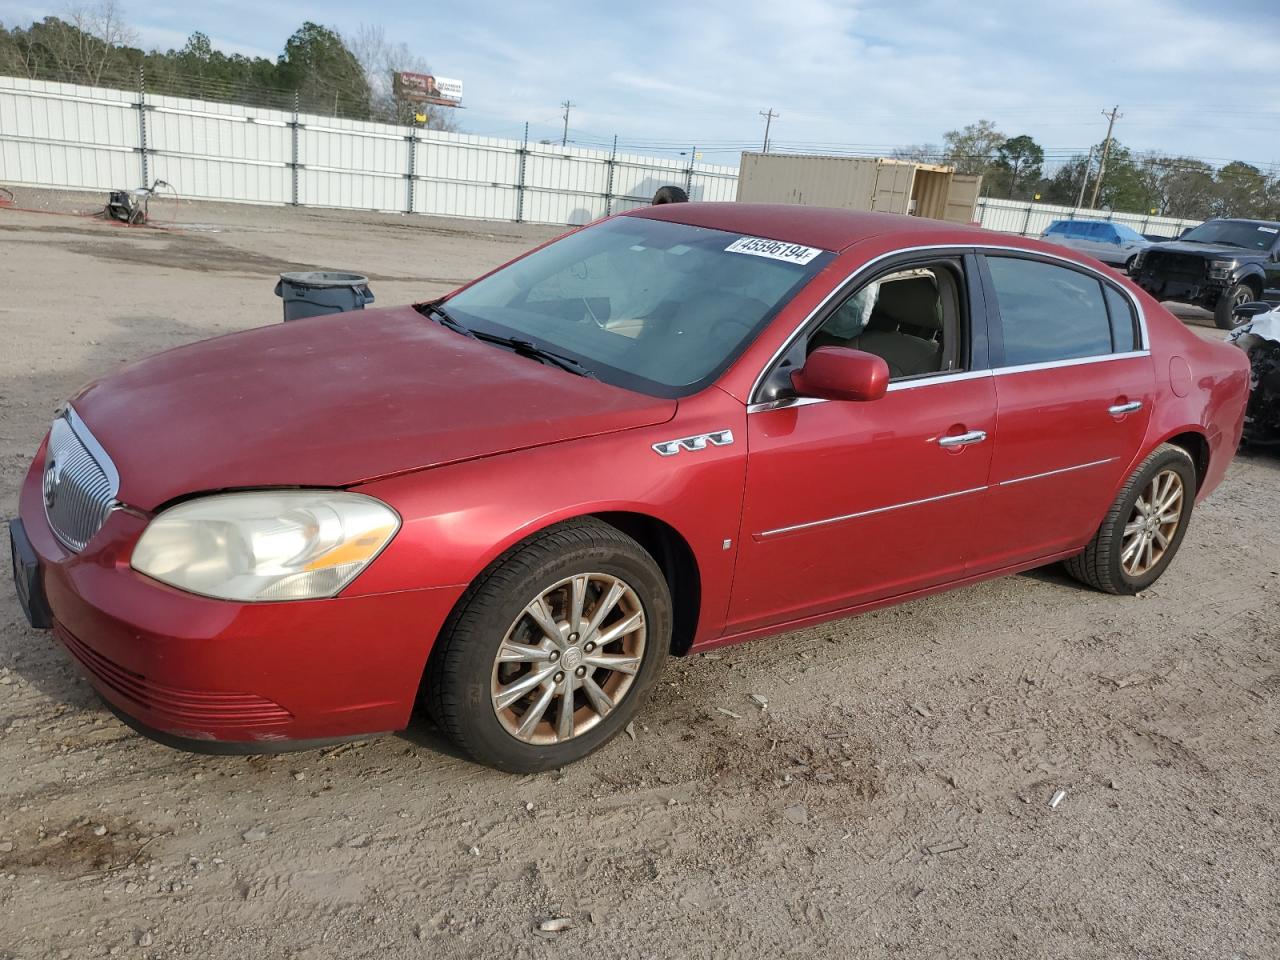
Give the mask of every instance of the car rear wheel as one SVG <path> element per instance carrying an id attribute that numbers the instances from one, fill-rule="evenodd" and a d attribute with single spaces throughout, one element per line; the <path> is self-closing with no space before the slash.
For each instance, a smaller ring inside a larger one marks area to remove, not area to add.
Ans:
<path id="1" fill-rule="evenodd" d="M 1248 321 L 1249 318 L 1237 318 L 1234 313 L 1236 307 L 1257 300 L 1258 296 L 1249 284 L 1242 283 L 1233 285 L 1219 298 L 1214 311 L 1215 323 L 1220 329 L 1230 330 Z"/>
<path id="2" fill-rule="evenodd" d="M 519 545 L 490 566 L 466 592 L 444 629 L 428 665 L 424 689 L 428 710 L 447 735 L 476 761 L 507 771 L 525 773 L 558 767 L 585 756 L 615 736 L 637 712 L 657 678 L 668 654 L 672 619 L 671 602 L 665 579 L 651 556 L 634 539 L 599 521 L 576 521 L 548 529 Z"/>
<path id="3" fill-rule="evenodd" d="M 1097 589 L 1114 594 L 1133 595 L 1150 586 L 1162 575 L 1176 555 L 1191 516 L 1196 487 L 1196 471 L 1190 455 L 1180 447 L 1164 443 L 1140 465 L 1124 486 L 1092 540 L 1082 553 L 1066 561 L 1066 569 L 1075 578 Z"/>

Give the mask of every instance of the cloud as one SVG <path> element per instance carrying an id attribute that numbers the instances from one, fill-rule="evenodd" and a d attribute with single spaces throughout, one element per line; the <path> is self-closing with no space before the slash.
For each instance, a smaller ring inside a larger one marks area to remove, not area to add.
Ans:
<path id="1" fill-rule="evenodd" d="M 571 135 L 603 142 L 613 135 L 655 146 L 703 143 L 723 161 L 759 139 L 764 124 L 757 112 L 771 107 L 781 115 L 771 134 L 780 145 L 854 144 L 881 150 L 904 142 L 939 141 L 945 131 L 985 117 L 1010 134 L 1028 133 L 1052 151 L 1084 150 L 1106 133 L 1101 111 L 1119 103 L 1122 115 L 1115 132 L 1131 148 L 1280 162 L 1275 130 L 1280 110 L 1280 6 L 1272 0 L 1235 0 L 1228 18 L 1220 6 L 1188 0 L 1075 0 L 1071 3 L 994 0 L 972 5 L 943 0 L 657 0 L 644 4 L 602 4 L 598 2 L 514 3 L 509 0 L 438 0 L 427 7 L 413 0 L 354 6 L 332 0 L 262 4 L 246 0 L 212 0 L 195 7 L 129 5 L 127 11 L 142 35 L 170 47 L 198 28 L 225 48 L 272 57 L 305 18 L 353 33 L 362 21 L 378 21 L 441 72 L 466 83 L 464 127 L 477 133 L 515 135 L 527 119 L 540 137 L 559 133 L 561 100 L 572 99 Z M 1241 22 L 1251 23 L 1241 45 Z"/>

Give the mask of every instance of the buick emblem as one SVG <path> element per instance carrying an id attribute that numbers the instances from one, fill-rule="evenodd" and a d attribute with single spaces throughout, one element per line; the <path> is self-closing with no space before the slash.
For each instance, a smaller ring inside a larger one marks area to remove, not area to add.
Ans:
<path id="1" fill-rule="evenodd" d="M 57 498 L 57 489 L 61 480 L 63 465 L 55 458 L 51 458 L 44 471 L 43 494 L 46 509 L 52 509 Z"/>

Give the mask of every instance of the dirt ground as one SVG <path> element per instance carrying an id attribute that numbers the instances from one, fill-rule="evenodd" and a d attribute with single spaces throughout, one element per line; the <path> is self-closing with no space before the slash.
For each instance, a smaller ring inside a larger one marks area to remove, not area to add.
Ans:
<path id="1" fill-rule="evenodd" d="M 1178 560 L 1154 590 L 1128 600 L 1089 592 L 1049 568 L 861 617 L 668 664 L 663 684 L 628 736 L 564 771 L 518 779 L 455 758 L 424 722 L 402 736 L 270 758 L 208 758 L 179 753 L 138 737 L 107 712 L 48 635 L 27 628 L 0 564 L 0 958 L 50 958 L 609 957 L 1198 958 L 1268 960 L 1280 955 L 1280 851 L 1276 794 L 1280 768 L 1280 458 L 1240 455 L 1220 490 L 1198 510 Z M 125 229 L 62 215 L 97 203 L 97 196 L 21 192 L 18 201 L 48 212 L 0 212 L 0 516 L 15 513 L 19 481 L 57 405 L 81 382 L 153 351 L 230 330 L 280 322 L 274 274 L 289 267 L 346 268 L 369 274 L 379 303 L 406 302 L 448 288 L 557 231 L 521 225 L 160 201 L 153 214 L 180 230 Z M 560 933 L 538 929 L 549 918 L 569 919 Z"/>

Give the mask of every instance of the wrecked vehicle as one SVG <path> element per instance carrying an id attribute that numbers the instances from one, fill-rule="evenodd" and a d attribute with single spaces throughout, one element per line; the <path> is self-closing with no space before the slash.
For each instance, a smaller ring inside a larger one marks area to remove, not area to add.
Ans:
<path id="1" fill-rule="evenodd" d="M 1242 439 L 1246 443 L 1257 446 L 1280 446 L 1280 306 L 1261 302 L 1251 302 L 1237 308 L 1235 314 L 1238 325 L 1227 338 L 1245 351 L 1249 358 L 1251 369 L 1251 391 L 1246 413 Z"/>
<path id="2" fill-rule="evenodd" d="M 1240 322 L 1234 312 L 1238 306 L 1268 298 L 1280 299 L 1280 222 L 1233 219 L 1210 220 L 1186 232 L 1178 240 L 1153 245 L 1137 254 L 1130 268 L 1131 275 L 1144 290 L 1161 301 L 1172 301 L 1201 307 L 1212 311 L 1218 328 L 1230 330 Z"/>

